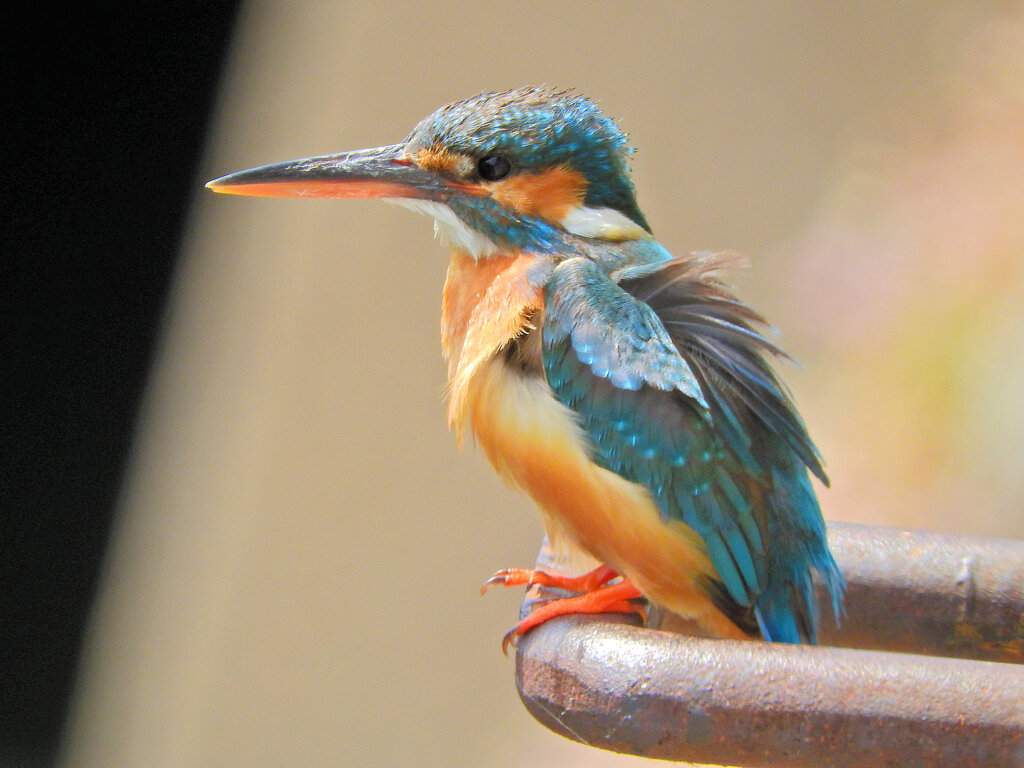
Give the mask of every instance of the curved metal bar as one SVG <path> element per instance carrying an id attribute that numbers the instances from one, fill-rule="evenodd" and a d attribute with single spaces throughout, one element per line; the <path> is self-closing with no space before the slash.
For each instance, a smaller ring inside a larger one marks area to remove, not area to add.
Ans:
<path id="1" fill-rule="evenodd" d="M 832 524 L 829 539 L 849 588 L 842 626 L 826 620 L 822 629 L 823 643 L 847 648 L 794 646 L 683 637 L 686 626 L 670 615 L 654 618 L 659 630 L 630 627 L 636 617 L 572 617 L 550 621 L 519 640 L 516 681 L 525 706 L 544 724 L 569 738 L 606 749 L 651 757 L 740 766 L 898 766 L 1024 768 L 1024 654 L 1024 542 Z M 523 610 L 552 592 L 534 588 L 530 590 Z M 549 562 L 547 548 L 542 548 L 538 568 Z M 863 649 L 884 649 L 914 653 L 881 653 Z"/>
<path id="2" fill-rule="evenodd" d="M 919 767 L 938 768 L 1007 768 L 1024 766 L 1024 666 L 843 649 L 701 639 L 617 624 L 606 617 L 576 616 L 549 622 L 521 638 L 517 660 L 516 684 L 526 707 L 540 722 L 562 735 L 593 746 L 648 757 L 737 766 L 807 768 Z"/>

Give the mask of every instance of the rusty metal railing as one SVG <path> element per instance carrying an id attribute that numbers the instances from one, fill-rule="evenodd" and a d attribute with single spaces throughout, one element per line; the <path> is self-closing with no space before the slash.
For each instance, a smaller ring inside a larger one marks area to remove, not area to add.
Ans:
<path id="1" fill-rule="evenodd" d="M 719 765 L 784 768 L 945 768 L 1024 768 L 1024 542 L 835 524 L 829 527 L 830 544 L 848 584 L 846 611 L 840 627 L 826 620 L 819 647 L 705 639 L 679 634 L 682 627 L 670 617 L 651 616 L 655 629 L 638 627 L 633 616 L 570 617 L 553 620 L 522 637 L 517 647 L 516 682 L 525 706 L 538 720 L 556 732 L 589 745 L 636 755 Z M 524 606 L 553 595 L 534 586 Z M 537 566 L 544 567 L 544 549 Z"/>

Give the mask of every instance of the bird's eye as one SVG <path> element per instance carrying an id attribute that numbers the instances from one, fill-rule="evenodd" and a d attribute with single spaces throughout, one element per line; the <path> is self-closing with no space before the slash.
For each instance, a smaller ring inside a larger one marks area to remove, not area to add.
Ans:
<path id="1" fill-rule="evenodd" d="M 477 164 L 477 171 L 480 177 L 488 181 L 496 181 L 505 177 L 511 172 L 512 168 L 511 163 L 505 157 L 498 155 L 490 155 L 479 160 Z"/>

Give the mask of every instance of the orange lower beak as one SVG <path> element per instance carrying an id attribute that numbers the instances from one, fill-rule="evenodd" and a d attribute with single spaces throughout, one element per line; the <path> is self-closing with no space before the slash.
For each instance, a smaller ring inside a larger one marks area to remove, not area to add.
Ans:
<path id="1" fill-rule="evenodd" d="M 206 186 L 215 192 L 251 196 L 340 198 L 408 198 L 444 201 L 453 191 L 468 192 L 475 190 L 423 169 L 403 156 L 404 144 L 382 147 L 288 161 L 237 172 L 208 182 Z"/>

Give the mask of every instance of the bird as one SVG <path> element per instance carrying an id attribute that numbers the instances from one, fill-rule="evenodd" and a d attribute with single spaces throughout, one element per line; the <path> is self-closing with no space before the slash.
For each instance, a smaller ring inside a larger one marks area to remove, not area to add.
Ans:
<path id="1" fill-rule="evenodd" d="M 433 217 L 436 234 L 452 249 L 442 296 L 441 343 L 448 366 L 448 423 L 459 439 L 468 431 L 499 474 L 533 498 L 556 563 L 599 563 L 586 573 L 512 568 L 499 571 L 483 586 L 541 584 L 575 593 L 537 605 L 504 638 L 502 648 L 557 615 L 630 611 L 646 618 L 647 601 L 682 617 L 710 637 L 790 643 L 817 643 L 819 615 L 814 579 L 817 573 L 838 620 L 845 586 L 829 545 L 812 477 L 828 486 L 822 458 L 774 364 L 788 355 L 767 337 L 767 322 L 731 292 L 724 277 L 742 258 L 731 252 L 698 251 L 677 258 L 656 240 L 638 204 L 630 167 L 632 148 L 626 134 L 591 99 L 572 90 L 532 86 L 481 94 L 438 108 L 397 144 L 270 164 L 222 176 L 206 185 L 217 193 L 282 197 L 379 198 Z"/>

